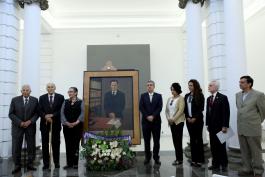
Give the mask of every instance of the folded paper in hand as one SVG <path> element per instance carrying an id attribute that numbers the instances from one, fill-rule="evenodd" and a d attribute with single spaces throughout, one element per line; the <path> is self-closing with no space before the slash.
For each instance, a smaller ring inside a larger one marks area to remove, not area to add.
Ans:
<path id="1" fill-rule="evenodd" d="M 230 128 L 228 128 L 226 133 L 224 133 L 221 131 L 216 134 L 219 140 L 222 144 L 226 141 L 233 136 L 234 136 L 234 131 Z"/>
<path id="2" fill-rule="evenodd" d="M 121 123 L 120 119 L 114 118 L 116 119 L 112 119 L 107 122 L 107 124 L 113 125 L 116 127 L 114 128 L 119 128 L 121 125 Z"/>

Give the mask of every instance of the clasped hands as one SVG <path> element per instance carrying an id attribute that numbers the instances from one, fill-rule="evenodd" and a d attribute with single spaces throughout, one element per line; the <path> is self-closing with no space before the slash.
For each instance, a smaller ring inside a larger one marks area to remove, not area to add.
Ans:
<path id="1" fill-rule="evenodd" d="M 31 120 L 26 120 L 28 121 L 24 121 L 20 123 L 20 127 L 25 128 L 26 128 L 32 123 Z"/>
<path id="2" fill-rule="evenodd" d="M 147 115 L 147 119 L 149 122 L 153 122 L 154 116 L 152 115 L 148 116 Z"/>
<path id="3" fill-rule="evenodd" d="M 68 122 L 65 123 L 67 127 L 68 125 L 68 128 L 72 128 L 79 124 L 81 122 L 78 120 L 72 123 Z"/>
<path id="4" fill-rule="evenodd" d="M 194 123 L 196 120 L 196 118 L 187 118 L 187 121 L 190 123 Z"/>

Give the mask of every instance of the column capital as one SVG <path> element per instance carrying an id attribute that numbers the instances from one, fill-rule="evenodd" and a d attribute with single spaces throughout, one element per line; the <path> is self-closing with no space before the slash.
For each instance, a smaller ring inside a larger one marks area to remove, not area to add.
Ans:
<path id="1" fill-rule="evenodd" d="M 16 0 L 21 8 L 24 8 L 24 4 L 26 4 L 39 3 L 40 9 L 43 10 L 47 10 L 49 8 L 48 1 L 49 0 Z"/>
<path id="2" fill-rule="evenodd" d="M 201 6 L 203 6 L 205 0 L 179 0 L 179 6 L 178 4 L 179 8 L 184 9 L 185 9 L 186 5 L 187 5 L 188 1 L 191 1 L 196 4 L 199 3 L 201 3 Z"/>

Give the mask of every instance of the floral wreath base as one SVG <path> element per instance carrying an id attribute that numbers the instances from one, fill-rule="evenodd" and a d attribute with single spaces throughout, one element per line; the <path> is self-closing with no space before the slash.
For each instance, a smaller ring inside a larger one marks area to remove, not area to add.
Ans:
<path id="1" fill-rule="evenodd" d="M 86 164 L 87 170 L 92 171 L 106 171 L 125 170 L 133 167 L 135 160 L 135 153 L 130 148 L 130 136 L 125 136 L 117 135 L 116 130 L 108 131 L 108 133 L 103 133 L 103 135 L 96 135 L 87 131 L 84 135 L 84 141 L 85 143 L 81 152 L 82 157 L 86 159 Z"/>
<path id="2" fill-rule="evenodd" d="M 49 8 L 48 1 L 49 0 L 17 0 L 18 3 L 21 8 L 24 8 L 24 4 L 26 4 L 39 3 L 41 10 L 47 10 Z"/>

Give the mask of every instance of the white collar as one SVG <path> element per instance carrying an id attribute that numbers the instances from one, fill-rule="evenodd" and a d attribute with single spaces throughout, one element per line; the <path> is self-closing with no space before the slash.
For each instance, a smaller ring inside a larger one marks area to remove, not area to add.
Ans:
<path id="1" fill-rule="evenodd" d="M 54 92 L 51 96 L 48 92 L 48 97 L 52 96 L 54 99 L 55 94 Z"/>
<path id="2" fill-rule="evenodd" d="M 26 97 L 23 96 L 23 100 L 25 103 Z M 27 97 L 27 98 L 29 102 L 29 97 Z"/>
<path id="3" fill-rule="evenodd" d="M 154 92 L 150 93 L 148 91 L 149 96 L 153 96 L 154 94 Z"/>
<path id="4" fill-rule="evenodd" d="M 213 95 L 212 93 L 213 98 L 215 98 L 217 94 L 217 93 L 216 91 Z"/>

